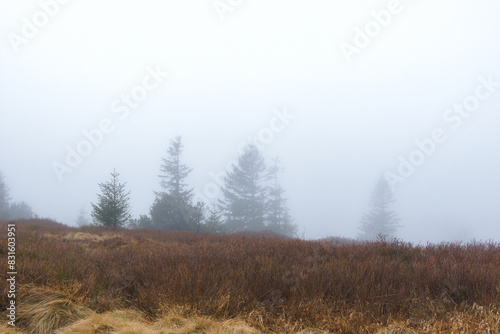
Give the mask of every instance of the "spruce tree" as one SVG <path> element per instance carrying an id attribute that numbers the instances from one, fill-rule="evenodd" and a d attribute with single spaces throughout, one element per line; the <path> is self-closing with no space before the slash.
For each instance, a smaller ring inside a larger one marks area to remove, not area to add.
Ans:
<path id="1" fill-rule="evenodd" d="M 267 217 L 267 228 L 275 232 L 289 236 L 294 236 L 297 232 L 297 227 L 294 223 L 289 211 L 286 198 L 284 196 L 284 190 L 279 181 L 279 173 L 283 171 L 279 163 L 279 161 L 276 157 L 273 161 L 273 165 L 269 168 L 266 177 L 269 183 L 268 189 L 268 199 L 266 203 Z"/>
<path id="2" fill-rule="evenodd" d="M 140 215 L 138 219 L 130 219 L 128 223 L 127 222 L 127 227 L 133 229 L 153 229 L 152 221 L 150 217 L 146 215 Z"/>
<path id="3" fill-rule="evenodd" d="M 399 219 L 396 213 L 390 209 L 391 204 L 395 202 L 392 191 L 389 184 L 385 178 L 381 177 L 376 184 L 371 196 L 370 204 L 371 208 L 369 212 L 362 218 L 360 228 L 361 232 L 358 236 L 358 238 L 366 240 L 375 240 L 379 237 L 386 238 L 391 238 L 396 236 L 397 228 L 402 227 L 399 223 Z"/>
<path id="4" fill-rule="evenodd" d="M 122 227 L 130 220 L 130 207 L 129 203 L 130 195 L 130 191 L 126 192 L 125 187 L 127 183 L 120 183 L 118 176 L 121 175 L 114 170 L 111 174 L 111 181 L 104 183 L 100 183 L 99 186 L 101 190 L 101 194 L 98 194 L 98 203 L 96 204 L 91 203 L 93 210 L 91 215 L 97 225 L 117 227 Z"/>
<path id="5" fill-rule="evenodd" d="M 188 209 L 186 205 L 180 205 L 179 201 L 171 195 L 167 193 L 162 193 L 157 196 L 150 210 L 150 214 L 152 221 L 152 225 L 154 229 L 163 230 L 191 230 L 189 219 Z"/>
<path id="6" fill-rule="evenodd" d="M 10 199 L 9 193 L 9 189 L 4 180 L 4 176 L 0 170 L 0 219 L 9 219 L 10 217 L 9 210 L 10 212 L 10 207 L 9 203 Z"/>
<path id="7" fill-rule="evenodd" d="M 75 222 L 78 227 L 86 226 L 91 225 L 91 223 L 87 216 L 87 212 L 85 209 L 85 207 L 82 207 L 79 211 L 76 219 Z"/>
<path id="8" fill-rule="evenodd" d="M 165 193 L 167 193 L 180 203 L 184 203 L 191 204 L 193 189 L 187 189 L 187 186 L 185 182 L 185 179 L 193 169 L 181 163 L 181 156 L 183 149 L 182 139 L 179 135 L 175 139 L 171 140 L 170 145 L 167 151 L 167 157 L 162 159 L 162 164 L 160 167 L 161 174 L 159 175 L 160 179 L 160 184 Z"/>
<path id="9" fill-rule="evenodd" d="M 224 221 L 222 212 L 216 203 L 212 203 L 214 204 L 208 209 L 209 216 L 207 217 L 203 226 L 203 232 L 210 233 L 223 233 L 224 231 Z"/>
<path id="10" fill-rule="evenodd" d="M 266 169 L 263 158 L 255 145 L 248 145 L 238 160 L 238 164 L 232 166 L 231 170 L 227 175 L 225 179 L 225 184 L 222 190 L 223 198 L 220 202 L 220 208 L 224 211 L 226 219 L 226 227 L 229 232 L 240 231 L 257 231 L 265 229 L 265 214 L 266 190 L 263 184 L 264 180 L 264 173 Z"/>
<path id="11" fill-rule="evenodd" d="M 9 219 L 28 219 L 35 218 L 39 217 L 33 212 L 33 210 L 30 205 L 23 201 L 19 202 L 13 202 L 10 204 L 9 213 Z"/>
<path id="12" fill-rule="evenodd" d="M 181 157 L 183 146 L 181 137 L 177 136 L 175 139 L 171 140 L 170 145 L 167 151 L 167 157 L 163 158 L 160 168 L 160 185 L 163 191 L 156 193 L 156 198 L 150 210 L 153 228 L 163 230 L 182 230 L 199 231 L 200 225 L 203 218 L 203 208 L 201 203 L 192 205 L 193 189 L 188 189 L 185 179 L 193 169 L 181 163 Z"/>
<path id="13" fill-rule="evenodd" d="M 175 198 L 169 194 L 164 193 L 157 196 L 150 210 L 152 225 L 152 229 L 165 230 L 190 231 L 199 232 L 202 225 L 204 205 L 199 201 L 195 206 L 185 203 L 179 203 L 178 199 Z"/>

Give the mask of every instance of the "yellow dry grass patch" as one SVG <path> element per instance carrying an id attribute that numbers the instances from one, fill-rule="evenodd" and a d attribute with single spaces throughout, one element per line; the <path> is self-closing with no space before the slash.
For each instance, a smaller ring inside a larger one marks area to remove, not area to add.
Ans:
<path id="1" fill-rule="evenodd" d="M 119 248 L 125 246 L 129 244 L 137 244 L 137 241 L 132 239 L 121 236 L 117 234 L 109 233 L 104 234 L 100 235 L 90 233 L 82 232 L 71 232 L 59 238 L 65 241 L 74 242 L 78 242 L 87 247 L 91 245 L 98 244 L 113 248 Z"/>
<path id="2" fill-rule="evenodd" d="M 139 316 L 130 311 L 117 311 L 113 312 L 109 312 L 102 314 L 95 314 L 95 313 L 88 317 L 63 328 L 58 329 L 53 333 L 62 334 L 68 334 L 73 333 L 77 334 L 104 333 L 139 333 L 148 334 L 153 332 L 148 330 L 145 324 L 141 321 Z"/>
<path id="3" fill-rule="evenodd" d="M 402 327 L 396 326 L 390 326 L 390 327 L 383 329 L 380 330 L 376 333 L 379 334 L 417 334 L 416 332 L 410 329 Z"/>
<path id="4" fill-rule="evenodd" d="M 102 314 L 94 314 L 69 326 L 58 329 L 54 334 L 68 334 L 72 333 L 79 334 L 103 333 L 124 334 L 186 334 L 190 333 L 223 334 L 227 333 L 242 334 L 262 333 L 243 323 L 245 322 L 235 320 L 223 321 L 217 321 L 204 317 L 196 317 L 184 318 L 174 313 L 166 315 L 153 323 L 146 322 L 138 313 L 131 311 L 115 311 Z"/>
<path id="5" fill-rule="evenodd" d="M 74 241 L 88 241 L 97 242 L 105 240 L 105 238 L 97 235 L 88 233 L 80 232 L 70 232 L 62 238 L 63 240 Z"/>
<path id="6" fill-rule="evenodd" d="M 67 241 L 75 241 L 96 242 L 100 242 L 112 238 L 112 236 L 106 236 L 108 235 L 102 236 L 98 235 L 84 232 L 68 232 L 70 233 L 60 235 L 48 233 L 43 233 L 42 235 L 47 238 L 53 239 L 57 239 Z"/>
<path id="7" fill-rule="evenodd" d="M 24 329 L 26 333 L 33 334 L 42 334 L 54 332 L 53 330 L 74 322 L 87 316 L 93 312 L 84 307 L 77 305 L 69 300 L 62 293 L 39 288 L 32 288 L 21 296 L 20 300 L 22 300 L 17 311 L 17 324 Z"/>
<path id="8" fill-rule="evenodd" d="M 190 333 L 219 334 L 250 334 L 262 332 L 251 326 L 241 319 L 234 319 L 222 320 L 196 314 L 188 308 L 176 307 L 164 307 L 160 313 L 159 318 L 154 322 L 147 321 L 139 312 L 131 310 L 117 310 L 99 314 L 89 309 L 72 302 L 62 293 L 41 288 L 27 288 L 22 294 L 17 312 L 17 326 L 15 330 L 5 324 L 0 324 L 0 333 L 11 334 L 68 334 L 72 333 L 81 334 L 98 334 L 102 333 L 121 334 L 186 334 Z M 474 305 L 468 312 L 451 312 L 444 316 L 418 322 L 418 329 L 413 330 L 408 328 L 407 323 L 394 323 L 390 326 L 383 328 L 379 325 L 366 323 L 365 331 L 381 334 L 415 334 L 420 332 L 431 333 L 487 333 L 496 334 L 500 333 L 500 310 L 494 307 L 486 308 Z M 309 328 L 299 332 L 295 326 L 282 324 L 273 330 L 277 333 L 322 334 L 332 332 Z M 339 318 L 340 323 L 334 327 L 342 332 L 350 330 L 356 321 L 356 315 L 345 318 Z M 257 322 L 250 321 L 254 326 Z"/>
<path id="9" fill-rule="evenodd" d="M 20 334 L 20 332 L 15 330 L 12 326 L 8 326 L 8 325 L 2 323 L 1 325 L 0 323 L 0 333 L 5 334 Z"/>
<path id="10" fill-rule="evenodd" d="M 147 321 L 137 312 L 130 310 L 121 310 L 98 314 L 91 310 L 73 303 L 61 293 L 41 288 L 30 288 L 22 295 L 22 302 L 18 309 L 17 324 L 22 331 L 0 326 L 0 333 L 5 333 L 50 334 L 48 333 L 65 334 L 75 333 L 86 334 L 110 333 L 119 334 L 176 334 L 191 333 L 222 334 L 229 333 L 246 334 L 261 333 L 239 320 L 218 321 L 207 317 L 188 315 L 180 308 L 168 310 L 160 319 L 153 323 Z"/>

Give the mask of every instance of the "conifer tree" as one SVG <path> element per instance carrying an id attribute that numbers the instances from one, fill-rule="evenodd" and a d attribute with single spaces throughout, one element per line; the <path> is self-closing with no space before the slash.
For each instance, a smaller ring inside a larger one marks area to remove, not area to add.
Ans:
<path id="1" fill-rule="evenodd" d="M 266 203 L 267 215 L 267 227 L 274 232 L 290 236 L 296 235 L 297 231 L 297 227 L 294 223 L 289 211 L 286 198 L 284 196 L 284 190 L 279 181 L 279 173 L 283 171 L 279 163 L 279 161 L 276 157 L 273 161 L 273 165 L 269 168 L 266 177 L 270 184 L 267 189 L 268 191 L 268 199 Z"/>
<path id="2" fill-rule="evenodd" d="M 171 140 L 170 145 L 167 151 L 167 157 L 163 158 L 160 168 L 160 184 L 163 191 L 156 193 L 156 198 L 150 210 L 151 219 L 153 228 L 163 230 L 182 230 L 199 231 L 203 217 L 203 205 L 199 203 L 192 205 L 193 189 L 188 189 L 185 179 L 193 169 L 181 162 L 181 156 L 183 149 L 182 139 L 179 135 L 175 139 Z"/>
<path id="3" fill-rule="evenodd" d="M 9 219 L 10 217 L 9 213 L 10 207 L 9 203 L 10 199 L 9 193 L 9 189 L 4 180 L 4 176 L 0 170 L 0 219 Z"/>
<path id="4" fill-rule="evenodd" d="M 212 207 L 209 208 L 208 211 L 209 214 L 205 221 L 204 225 L 203 226 L 203 232 L 210 233 L 223 233 L 224 231 L 224 223 L 223 214 L 216 203 L 213 203 Z"/>
<path id="5" fill-rule="evenodd" d="M 257 231 L 265 229 L 265 214 L 266 190 L 263 184 L 264 180 L 264 173 L 266 169 L 263 158 L 255 145 L 248 145 L 238 160 L 238 164 L 232 166 L 232 170 L 228 173 L 225 179 L 225 184 L 222 190 L 223 198 L 220 202 L 220 207 L 224 212 L 226 220 L 226 227 L 229 232 L 240 231 Z"/>
<path id="6" fill-rule="evenodd" d="M 360 228 L 361 232 L 358 236 L 358 238 L 366 240 L 375 240 L 379 237 L 386 238 L 391 238 L 396 236 L 397 228 L 402 227 L 399 223 L 399 219 L 396 213 L 390 209 L 391 204 L 395 202 L 391 188 L 387 181 L 384 177 L 381 177 L 376 184 L 371 196 L 370 204 L 371 208 L 369 212 L 362 218 Z"/>
<path id="7" fill-rule="evenodd" d="M 9 219 L 27 219 L 36 218 L 38 217 L 34 212 L 30 205 L 23 201 L 19 202 L 13 202 L 10 204 L 9 211 Z"/>
<path id="8" fill-rule="evenodd" d="M 127 227 L 133 229 L 153 229 L 152 221 L 150 217 L 146 215 L 141 214 L 138 219 L 130 219 L 128 223 L 127 222 Z"/>
<path id="9" fill-rule="evenodd" d="M 171 140 L 170 145 L 167 151 L 167 157 L 162 159 L 162 164 L 160 168 L 161 174 L 159 175 L 160 179 L 160 184 L 165 193 L 167 193 L 180 203 L 191 204 L 193 190 L 186 187 L 185 179 L 193 169 L 181 163 L 181 156 L 183 149 L 182 139 L 179 135 L 175 139 Z"/>
<path id="10" fill-rule="evenodd" d="M 80 227 L 85 226 L 91 225 L 91 223 L 87 215 L 87 210 L 86 212 L 85 207 L 82 207 L 79 211 L 75 221 L 76 225 Z"/>
<path id="11" fill-rule="evenodd" d="M 97 225 L 117 227 L 122 227 L 130 220 L 130 207 L 129 202 L 130 196 L 130 192 L 125 190 L 126 183 L 120 183 L 119 178 L 119 174 L 114 170 L 111 174 L 111 181 L 104 183 L 100 183 L 99 186 L 101 190 L 101 194 L 98 194 L 98 203 L 96 204 L 91 203 L 93 209 L 91 215 L 94 221 Z"/>

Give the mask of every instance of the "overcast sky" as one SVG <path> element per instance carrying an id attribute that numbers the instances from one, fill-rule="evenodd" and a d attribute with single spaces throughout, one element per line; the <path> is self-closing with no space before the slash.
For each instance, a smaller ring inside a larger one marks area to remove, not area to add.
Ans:
<path id="1" fill-rule="evenodd" d="M 413 242 L 483 239 L 500 239 L 500 3 L 494 0 L 308 1 L 219 0 L 187 1 L 72 0 L 0 1 L 0 165 L 14 201 L 27 201 L 39 215 L 72 225 L 80 208 L 96 201 L 97 183 L 106 181 L 115 167 L 130 190 L 134 216 L 148 213 L 159 185 L 159 166 L 172 137 L 183 135 L 184 161 L 194 169 L 188 180 L 199 199 L 212 200 L 217 179 L 236 157 L 242 145 L 255 135 L 268 162 L 277 155 L 286 169 L 282 177 L 292 215 L 308 239 L 332 235 L 355 237 L 375 182 L 381 175 L 392 176 L 397 202 L 394 207 L 401 219 L 400 237 Z M 68 158 L 71 151 L 80 149 L 87 156 Z M 95 142 L 89 147 L 84 131 Z"/>

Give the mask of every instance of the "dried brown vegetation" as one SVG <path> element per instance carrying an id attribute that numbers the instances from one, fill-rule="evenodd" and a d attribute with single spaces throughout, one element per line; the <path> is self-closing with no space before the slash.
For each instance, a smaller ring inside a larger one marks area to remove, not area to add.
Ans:
<path id="1" fill-rule="evenodd" d="M 23 295 L 19 297 L 18 324 L 28 333 L 47 333 L 51 331 L 32 331 L 42 323 L 59 329 L 60 333 L 98 333 L 97 328 L 108 326 L 107 332 L 132 332 L 124 329 L 125 324 L 147 327 L 137 333 L 185 333 L 192 332 L 209 333 L 247 333 L 236 329 L 239 325 L 249 332 L 357 333 L 500 333 L 500 245 L 491 243 L 416 246 L 401 242 L 384 242 L 340 245 L 325 241 L 288 240 L 265 235 L 242 235 L 222 236 L 175 232 L 117 230 L 89 227 L 73 229 L 51 221 L 17 221 L 18 277 Z M 7 300 L 5 280 L 0 280 L 0 304 L 4 311 Z M 6 224 L 1 224 L 0 255 L 6 252 Z M 39 291 L 46 291 L 43 314 L 36 313 Z M 6 261 L 1 261 L 0 272 L 7 272 Z M 120 322 L 115 317 L 124 317 L 129 320 Z"/>

